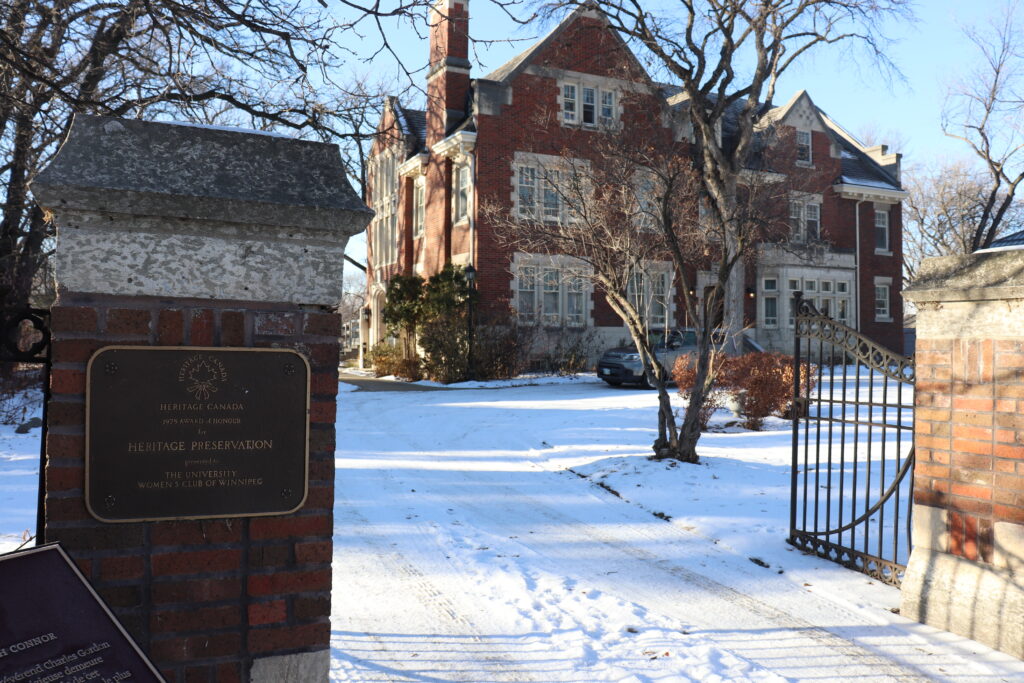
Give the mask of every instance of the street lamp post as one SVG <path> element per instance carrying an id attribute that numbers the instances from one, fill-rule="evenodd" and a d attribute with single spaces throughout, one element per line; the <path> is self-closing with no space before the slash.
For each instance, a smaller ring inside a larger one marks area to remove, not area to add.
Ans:
<path id="1" fill-rule="evenodd" d="M 476 377 L 474 361 L 473 347 L 474 335 L 474 321 L 473 316 L 474 310 L 474 303 L 475 283 L 477 272 L 471 263 L 464 268 L 464 273 L 469 289 L 467 300 L 467 340 L 468 380 L 475 381 Z"/>

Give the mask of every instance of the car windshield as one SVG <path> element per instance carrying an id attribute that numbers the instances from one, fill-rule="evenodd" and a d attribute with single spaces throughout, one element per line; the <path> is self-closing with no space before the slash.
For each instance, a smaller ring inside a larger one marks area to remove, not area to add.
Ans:
<path id="1" fill-rule="evenodd" d="M 661 348 L 675 348 L 681 346 L 692 346 L 696 345 L 696 336 L 694 330 L 673 330 L 669 335 L 666 343 L 664 332 L 656 332 L 651 334 L 651 339 L 653 346 Z"/>

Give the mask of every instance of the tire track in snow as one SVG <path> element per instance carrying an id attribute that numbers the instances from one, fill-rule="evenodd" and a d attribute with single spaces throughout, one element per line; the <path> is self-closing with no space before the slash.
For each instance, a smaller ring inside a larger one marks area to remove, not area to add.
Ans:
<path id="1" fill-rule="evenodd" d="M 705 607 L 687 610 L 673 609 L 666 599 L 665 590 L 640 589 L 647 599 L 637 601 L 633 595 L 623 599 L 644 604 L 666 616 L 687 623 L 699 623 L 720 633 L 735 629 L 782 629 L 814 642 L 816 649 L 827 649 L 816 657 L 837 655 L 848 661 L 840 662 L 844 676 L 872 679 L 914 681 L 933 680 L 928 674 L 914 667 L 901 664 L 768 604 L 638 547 L 635 542 L 663 544 L 689 541 L 681 530 L 668 524 L 657 526 L 675 538 L 669 539 L 642 532 L 632 524 L 627 532 L 620 526 L 611 534 L 575 517 L 561 513 L 545 502 L 522 490 L 498 484 L 478 482 L 478 486 L 487 486 L 496 492 L 488 499 L 495 500 L 519 499 L 521 504 L 478 505 L 468 501 L 462 504 L 494 524 L 503 525 L 507 519 L 516 519 L 520 525 L 528 513 L 542 517 L 546 522 L 567 528 L 617 555 L 637 561 L 650 573 L 667 574 L 686 583 L 705 595 L 696 598 Z M 771 658 L 766 661 L 764 650 L 777 652 L 776 647 L 759 644 L 754 650 L 738 640 L 726 645 L 730 651 L 785 676 L 800 678 L 799 672 L 787 671 Z M 533 534 L 520 540 L 525 547 L 554 560 L 573 561 L 568 553 L 552 554 L 549 549 L 559 544 L 547 544 L 548 549 L 537 549 L 539 535 Z M 598 585 L 609 583 L 607 572 L 593 572 L 588 563 L 576 561 L 577 566 L 589 581 Z M 602 565 L 609 571 L 636 576 L 635 571 L 608 556 Z M 777 646 L 789 651 L 806 645 L 787 638 Z M 619 505 L 635 507 L 609 494 L 601 501 L 612 507 Z M 601 589 L 622 596 L 621 586 L 610 585 Z M 741 614 L 731 614 L 715 601 L 736 608 Z M 735 626 L 722 628 L 720 623 L 727 615 Z M 864 623 L 862 618 L 848 613 L 852 621 Z M 649 582 L 663 589 L 674 584 Z M 545 469 L 537 467 L 548 476 L 558 476 Z M 589 489 L 593 484 L 578 481 Z"/>
<path id="2" fill-rule="evenodd" d="M 361 544 L 373 553 L 375 575 L 397 577 L 395 589 L 403 591 L 403 595 L 416 601 L 425 612 L 442 617 L 439 621 L 432 621 L 430 625 L 441 628 L 437 639 L 450 638 L 447 649 L 460 638 L 481 646 L 487 646 L 482 630 L 463 614 L 469 610 L 461 610 L 418 568 L 399 552 L 387 547 L 372 532 L 373 525 L 368 518 L 358 512 L 354 504 L 336 493 L 335 508 L 335 526 L 347 524 L 348 531 L 358 537 Z M 506 656 L 492 653 L 481 654 L 484 647 L 464 649 L 466 653 L 460 659 L 493 665 L 485 668 L 492 681 L 533 681 L 517 670 L 517 663 Z M 373 680 L 440 681 L 463 680 L 475 683 L 477 678 L 439 678 L 427 677 L 414 671 L 395 669 L 379 672 L 385 678 L 366 678 L 375 674 L 367 670 L 381 666 L 359 657 L 361 666 L 352 666 L 362 674 L 356 680 Z M 363 636 L 372 641 L 378 654 L 390 653 L 399 657 L 403 654 L 392 644 L 403 641 L 400 637 L 363 632 Z M 412 643 L 405 650 L 421 648 L 428 642 Z M 344 651 L 343 645 L 332 642 L 332 647 Z M 478 672 L 465 672 L 471 676 L 478 676 Z"/>

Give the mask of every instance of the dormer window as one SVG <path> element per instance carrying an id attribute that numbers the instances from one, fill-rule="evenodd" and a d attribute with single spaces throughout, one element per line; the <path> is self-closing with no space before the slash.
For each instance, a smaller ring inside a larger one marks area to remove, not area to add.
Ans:
<path id="1" fill-rule="evenodd" d="M 812 140 L 810 131 L 796 130 L 796 161 L 798 165 L 806 166 L 810 166 L 812 162 L 812 151 L 811 142 Z"/>

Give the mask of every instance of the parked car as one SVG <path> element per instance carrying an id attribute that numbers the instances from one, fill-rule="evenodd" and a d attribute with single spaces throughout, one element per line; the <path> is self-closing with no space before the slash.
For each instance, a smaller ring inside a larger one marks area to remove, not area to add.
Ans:
<path id="1" fill-rule="evenodd" d="M 614 348 L 605 351 L 597 365 L 597 376 L 611 386 L 618 386 L 624 384 L 637 384 L 646 388 L 650 386 L 644 373 L 640 356 L 635 346 Z M 654 351 L 656 358 L 663 367 L 671 371 L 677 357 L 683 354 L 697 351 L 695 331 L 691 328 L 672 330 L 667 339 L 655 344 Z"/>

